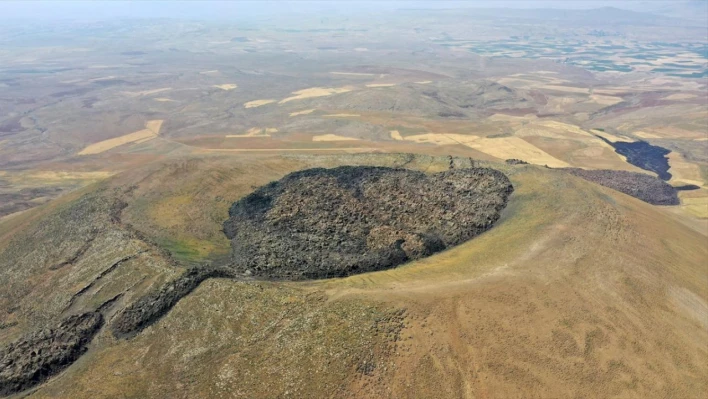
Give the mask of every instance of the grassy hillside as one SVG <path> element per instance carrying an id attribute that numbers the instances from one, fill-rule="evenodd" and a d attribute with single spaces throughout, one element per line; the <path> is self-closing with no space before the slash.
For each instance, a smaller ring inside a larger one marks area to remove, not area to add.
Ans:
<path id="1" fill-rule="evenodd" d="M 708 254 L 705 236 L 680 223 L 666 211 L 559 171 L 535 166 L 482 163 L 507 172 L 516 190 L 496 227 L 463 245 L 395 269 L 341 279 L 294 283 L 239 282 L 223 279 L 210 279 L 178 303 L 165 317 L 130 340 L 117 340 L 104 327 L 87 353 L 66 371 L 30 393 L 29 397 L 116 398 L 235 397 L 239 398 L 308 397 L 456 398 L 463 397 L 698 397 L 708 389 L 708 280 L 704 264 Z M 0 321 L 18 323 L 0 330 L 0 344 L 63 313 L 62 309 L 86 310 L 123 291 L 117 309 L 181 271 L 180 265 L 223 261 L 229 242 L 219 233 L 229 205 L 252 189 L 300 168 L 348 164 L 402 166 L 431 173 L 449 168 L 450 158 L 394 154 L 359 154 L 355 155 L 232 158 L 217 156 L 175 161 L 125 173 L 65 204 L 41 207 L 0 224 L 0 234 L 14 239 L 0 250 L 3 277 L 16 283 L 0 285 L 0 298 L 20 305 Z M 94 234 L 93 226 L 99 231 L 80 260 L 53 272 L 51 265 L 77 253 L 86 235 Z M 110 218 L 112 201 L 125 201 L 119 224 Z M 108 275 L 100 274 L 124 256 L 146 252 L 116 266 Z M 98 282 L 71 304 L 71 297 L 92 280 Z M 469 165 L 469 159 L 453 159 L 457 166 Z"/>

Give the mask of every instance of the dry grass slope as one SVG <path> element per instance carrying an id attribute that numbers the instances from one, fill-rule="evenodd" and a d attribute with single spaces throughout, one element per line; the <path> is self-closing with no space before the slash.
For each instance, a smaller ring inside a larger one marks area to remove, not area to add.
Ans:
<path id="1" fill-rule="evenodd" d="M 65 397 L 150 397 L 154 398 L 230 396 L 248 398 L 299 397 L 373 398 L 556 397 L 684 398 L 701 396 L 708 388 L 707 278 L 705 271 L 706 237 L 678 222 L 670 214 L 638 200 L 563 173 L 530 165 L 511 166 L 480 162 L 506 171 L 516 190 L 496 227 L 471 241 L 431 257 L 388 271 L 358 275 L 344 279 L 299 283 L 247 283 L 211 279 L 177 304 L 173 311 L 132 340 L 118 341 L 102 331 L 87 354 L 67 371 L 30 394 L 34 398 Z M 354 155 L 241 157 L 206 156 L 133 171 L 111 178 L 113 187 L 136 186 L 123 217 L 155 241 L 179 243 L 172 250 L 189 248 L 189 238 L 211 243 L 216 248 L 229 248 L 219 230 L 229 204 L 257 187 L 295 170 L 318 166 L 357 165 L 402 166 L 431 173 L 448 169 L 450 158 L 396 154 L 358 154 Z M 151 278 L 171 278 L 164 269 L 147 267 L 148 257 L 139 257 L 115 271 L 129 287 L 132 270 L 149 270 Z M 64 305 L 53 289 L 56 306 L 45 308 L 46 299 L 27 297 L 16 318 L 36 307 L 48 314 Z M 0 224 L 0 234 L 19 234 L 37 213 L 33 212 Z M 28 270 L 22 281 L 57 281 L 40 268 Z M 58 287 L 68 298 L 78 284 L 69 280 Z M 181 212 L 165 213 L 163 201 L 175 201 Z M 106 236 L 93 250 L 116 247 Z M 85 267 L 102 265 L 97 252 Z M 453 159 L 455 165 L 464 166 L 465 159 Z M 212 254 L 191 257 L 199 262 Z M 11 328 L 15 333 L 27 323 Z M 0 336 L 5 343 L 12 334 Z"/>

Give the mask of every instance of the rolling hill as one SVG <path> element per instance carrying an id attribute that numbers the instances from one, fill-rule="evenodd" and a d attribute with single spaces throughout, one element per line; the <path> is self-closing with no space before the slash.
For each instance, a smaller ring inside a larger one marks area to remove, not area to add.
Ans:
<path id="1" fill-rule="evenodd" d="M 178 279 L 189 269 L 217 266 L 227 260 L 230 243 L 221 230 L 231 205 L 258 187 L 301 169 L 355 165 L 399 167 L 431 173 L 470 166 L 470 159 L 403 154 L 360 154 L 352 155 L 246 156 L 237 158 L 207 155 L 157 162 L 125 172 L 0 223 L 0 277 L 6 282 L 0 290 L 0 344 L 4 345 L 74 314 L 98 311 L 106 321 L 81 357 L 67 369 L 20 395 L 33 398 L 66 397 L 78 398 L 273 397 L 489 398 L 528 397 L 698 397 L 708 389 L 708 283 L 705 271 L 706 236 L 683 224 L 667 210 L 573 176 L 567 172 L 537 166 L 475 161 L 475 165 L 495 168 L 506 174 L 515 188 L 495 227 L 477 237 L 440 253 L 388 270 L 335 279 L 295 282 L 232 278 L 209 278 L 132 338 L 115 337 L 110 328 L 126 307 Z"/>

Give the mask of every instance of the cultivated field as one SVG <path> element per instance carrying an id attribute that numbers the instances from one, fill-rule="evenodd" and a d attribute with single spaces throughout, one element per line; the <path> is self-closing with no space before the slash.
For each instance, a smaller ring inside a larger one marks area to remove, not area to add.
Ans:
<path id="1" fill-rule="evenodd" d="M 141 143 L 155 138 L 159 136 L 159 132 L 163 122 L 162 120 L 154 120 L 146 123 L 145 129 L 122 136 L 92 144 L 88 146 L 79 152 L 78 155 L 89 155 L 98 154 L 126 144 L 137 143 Z"/>

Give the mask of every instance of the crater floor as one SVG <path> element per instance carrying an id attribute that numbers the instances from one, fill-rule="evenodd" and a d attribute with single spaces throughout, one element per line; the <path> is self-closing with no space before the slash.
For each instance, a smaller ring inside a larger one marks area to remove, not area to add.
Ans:
<path id="1" fill-rule="evenodd" d="M 296 172 L 262 187 L 232 205 L 223 229 L 232 243 L 232 258 L 235 271 L 264 278 L 297 280 L 336 277 L 392 268 L 410 260 L 419 259 L 468 240 L 494 226 L 513 189 L 510 181 L 502 172 L 487 168 L 454 169 L 431 175 L 412 170 L 364 166 L 345 166 L 332 169 L 316 168 Z"/>

